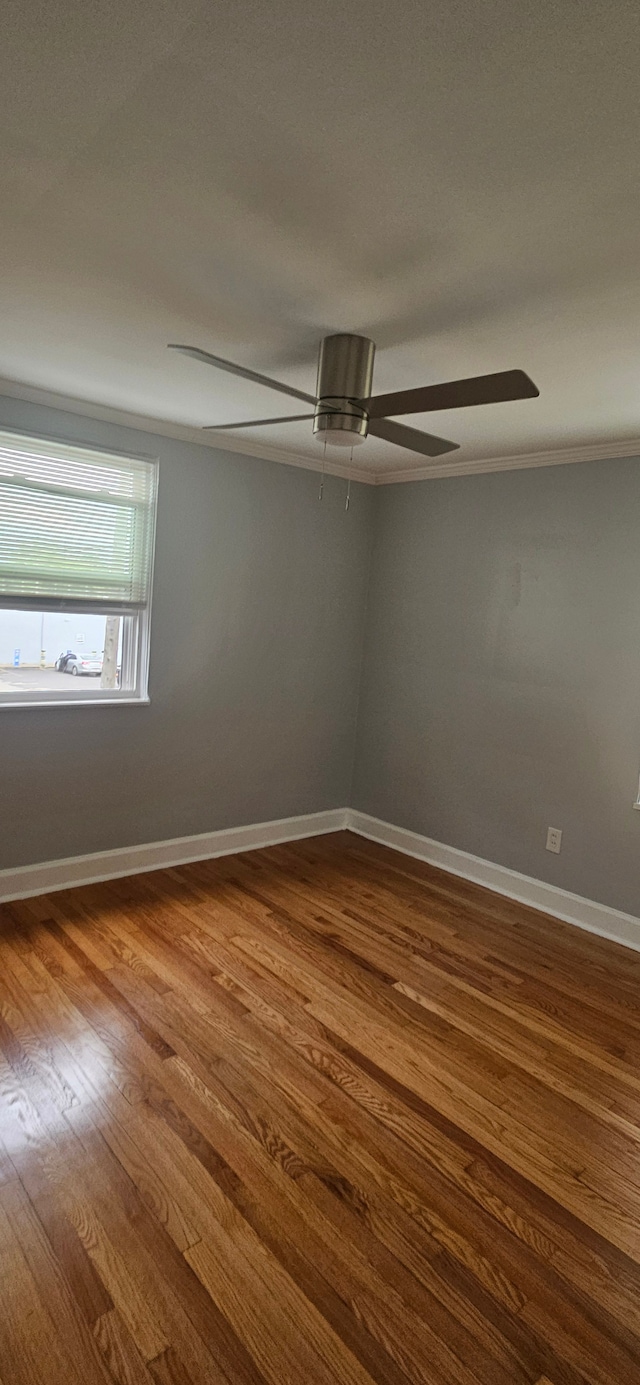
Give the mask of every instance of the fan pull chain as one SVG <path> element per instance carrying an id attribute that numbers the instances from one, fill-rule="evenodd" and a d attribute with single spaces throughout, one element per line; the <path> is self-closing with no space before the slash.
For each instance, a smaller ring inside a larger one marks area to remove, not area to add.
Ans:
<path id="1" fill-rule="evenodd" d="M 345 511 L 349 511 L 350 499 L 351 477 L 349 474 L 348 479 L 345 506 Z M 349 462 L 350 468 L 353 461 L 353 445 L 350 450 L 350 455 Z"/>
<path id="2" fill-rule="evenodd" d="M 323 495 L 325 475 L 326 449 L 327 445 L 326 438 L 324 439 L 322 469 L 318 500 L 323 501 Z"/>

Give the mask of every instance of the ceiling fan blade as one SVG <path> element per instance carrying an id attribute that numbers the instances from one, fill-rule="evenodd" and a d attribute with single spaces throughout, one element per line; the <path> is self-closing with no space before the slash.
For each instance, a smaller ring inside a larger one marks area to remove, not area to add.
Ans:
<path id="1" fill-rule="evenodd" d="M 235 429 L 267 425 L 272 424 L 282 424 L 300 420 L 308 420 L 314 418 L 314 414 L 301 415 L 278 417 L 273 417 L 262 419 L 228 423 L 220 425 L 205 425 L 204 431 L 227 431 L 231 429 Z"/>
<path id="2" fill-rule="evenodd" d="M 372 419 L 401 414 L 418 413 L 537 397 L 539 390 L 526 374 L 518 369 L 396 392 L 360 401 Z"/>
<path id="3" fill-rule="evenodd" d="M 432 457 L 458 449 L 460 445 L 421 431 L 398 424 L 389 419 L 381 419 L 375 418 L 369 420 L 368 432 L 373 435 L 417 453 Z"/>
<path id="4" fill-rule="evenodd" d="M 169 343 L 168 349 L 176 350 L 197 360 L 230 373 L 315 405 L 316 401 L 315 397 L 286 384 L 272 379 L 249 369 L 218 357 L 197 347 L 183 344 Z"/>

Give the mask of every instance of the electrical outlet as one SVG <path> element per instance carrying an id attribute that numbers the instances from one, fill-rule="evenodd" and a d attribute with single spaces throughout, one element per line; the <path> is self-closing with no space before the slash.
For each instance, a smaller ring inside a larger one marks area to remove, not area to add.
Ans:
<path id="1" fill-rule="evenodd" d="M 561 850 L 562 834 L 562 830 L 557 828 L 549 827 L 547 832 L 546 849 L 554 853 L 559 854 Z"/>

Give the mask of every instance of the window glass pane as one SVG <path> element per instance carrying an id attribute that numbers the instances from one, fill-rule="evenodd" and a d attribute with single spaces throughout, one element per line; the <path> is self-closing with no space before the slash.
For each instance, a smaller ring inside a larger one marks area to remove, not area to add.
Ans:
<path id="1" fill-rule="evenodd" d="M 0 696 L 14 700 L 39 695 L 81 697 L 104 696 L 110 691 L 123 692 L 135 690 L 138 617 L 119 615 L 0 609 Z"/>

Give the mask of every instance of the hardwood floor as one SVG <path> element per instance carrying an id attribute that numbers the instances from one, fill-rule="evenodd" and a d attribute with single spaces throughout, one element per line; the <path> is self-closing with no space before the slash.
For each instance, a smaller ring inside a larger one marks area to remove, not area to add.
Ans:
<path id="1" fill-rule="evenodd" d="M 640 956 L 404 857 L 345 833 L 5 905 L 0 912 L 0 1385 L 206 1385 L 407 1385 L 632 1385 L 640 1380 Z"/>

